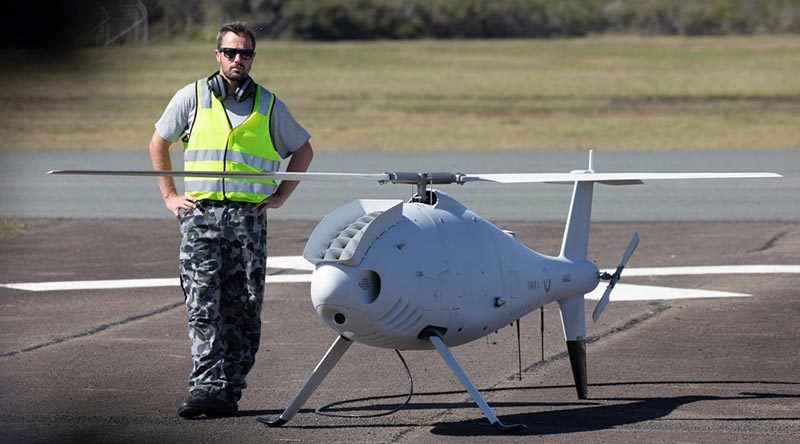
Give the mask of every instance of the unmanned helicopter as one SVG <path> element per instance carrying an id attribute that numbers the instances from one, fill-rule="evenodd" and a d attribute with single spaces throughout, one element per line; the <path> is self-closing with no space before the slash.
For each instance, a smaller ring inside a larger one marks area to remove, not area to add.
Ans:
<path id="1" fill-rule="evenodd" d="M 614 273 L 602 273 L 587 256 L 594 185 L 635 185 L 654 180 L 779 178 L 779 174 L 758 172 L 736 173 L 599 173 L 594 170 L 591 150 L 587 169 L 561 173 L 472 174 L 440 172 L 401 172 L 374 174 L 335 173 L 128 171 L 56 170 L 47 174 L 68 174 L 201 177 L 212 178 L 270 178 L 280 180 L 327 180 L 360 179 L 381 183 L 413 184 L 417 191 L 410 200 L 358 199 L 335 209 L 318 224 L 309 238 L 302 256 L 314 265 L 310 296 L 318 316 L 337 333 L 336 339 L 281 415 L 275 419 L 259 417 L 259 421 L 275 428 L 291 420 L 354 342 L 396 350 L 436 350 L 493 426 L 506 433 L 525 429 L 524 424 L 505 424 L 499 420 L 451 353 L 450 348 L 479 339 L 554 301 L 558 303 L 575 386 L 580 400 L 588 397 L 587 381 L 584 297 L 604 281 L 609 282 L 591 317 L 596 323 L 609 301 L 611 292 L 640 240 L 635 232 Z M 489 182 L 508 184 L 545 183 L 574 185 L 559 256 L 546 256 L 523 245 L 511 232 L 503 231 L 433 185 L 466 183 Z"/>

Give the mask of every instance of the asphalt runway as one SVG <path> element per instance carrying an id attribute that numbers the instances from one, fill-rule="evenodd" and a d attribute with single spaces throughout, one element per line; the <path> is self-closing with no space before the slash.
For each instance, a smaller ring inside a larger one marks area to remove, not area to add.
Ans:
<path id="1" fill-rule="evenodd" d="M 405 352 L 413 377 L 415 395 L 407 407 L 394 415 L 368 419 L 331 418 L 313 414 L 313 408 L 329 402 L 367 397 L 372 399 L 339 407 L 338 413 L 365 414 L 389 410 L 405 398 L 408 378 L 393 351 L 354 344 L 300 413 L 281 429 L 270 429 L 255 421 L 258 415 L 278 416 L 334 339 L 334 333 L 317 318 L 309 301 L 309 283 L 272 283 L 266 289 L 262 348 L 236 418 L 185 420 L 176 417 L 175 408 L 185 397 L 190 360 L 183 297 L 179 287 L 136 288 L 34 292 L 0 287 L 0 442 L 406 442 L 519 441 L 519 436 L 497 434 L 435 352 Z M 734 275 L 623 277 L 623 283 L 749 293 L 752 297 L 619 302 L 612 301 L 597 325 L 588 324 L 589 400 L 577 400 L 555 304 L 545 307 L 545 360 L 540 363 L 539 313 L 521 319 L 523 375 L 518 381 L 515 328 L 507 328 L 452 351 L 503 422 L 528 424 L 525 440 L 543 442 L 797 442 L 800 431 L 800 332 L 800 275 L 743 273 Z M 27 219 L 24 235 L 0 240 L 0 283 L 176 277 L 177 223 L 167 220 Z M 602 267 L 615 267 L 634 229 L 643 239 L 628 267 L 668 267 L 694 265 L 797 265 L 800 251 L 800 228 L 795 222 L 748 222 L 594 223 L 589 254 Z M 270 255 L 300 255 L 313 221 L 270 221 Z M 563 223 L 498 223 L 499 227 L 514 230 L 522 242 L 548 255 L 558 252 Z M 271 268 L 273 274 L 294 273 Z"/>

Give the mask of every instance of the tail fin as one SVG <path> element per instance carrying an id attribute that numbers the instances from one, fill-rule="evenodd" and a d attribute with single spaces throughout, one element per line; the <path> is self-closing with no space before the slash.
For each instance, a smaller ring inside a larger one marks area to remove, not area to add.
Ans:
<path id="1" fill-rule="evenodd" d="M 575 260 L 586 259 L 587 255 L 589 239 L 591 212 L 594 182 L 575 182 L 571 204 L 562 242 L 560 257 Z"/>
<path id="2" fill-rule="evenodd" d="M 558 301 L 575 385 L 579 399 L 586 399 L 588 395 L 587 368 L 586 364 L 584 295 L 577 295 L 572 297 Z M 572 198 L 561 247 L 560 257 L 575 261 L 587 259 L 594 181 L 575 181 Z M 593 152 L 589 151 L 589 168 L 584 171 L 572 171 L 571 174 L 589 174 L 594 173 L 593 162 Z"/>
<path id="3" fill-rule="evenodd" d="M 588 248 L 593 190 L 594 181 L 575 181 L 572 198 L 561 247 L 560 257 L 575 260 L 586 259 Z M 582 171 L 572 171 L 571 174 L 594 173 L 593 166 L 593 152 L 589 151 L 589 165 L 588 170 Z"/>

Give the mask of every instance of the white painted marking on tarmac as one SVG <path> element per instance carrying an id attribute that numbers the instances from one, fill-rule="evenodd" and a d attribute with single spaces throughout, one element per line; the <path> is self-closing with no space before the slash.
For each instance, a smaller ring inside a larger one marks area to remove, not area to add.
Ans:
<path id="1" fill-rule="evenodd" d="M 311 282 L 312 274 L 288 274 L 284 275 L 268 275 L 266 279 L 266 283 L 292 283 L 307 282 Z"/>
<path id="2" fill-rule="evenodd" d="M 664 276 L 687 275 L 708 275 L 731 274 L 796 274 L 800 273 L 800 265 L 737 265 L 735 266 L 694 266 L 672 267 L 650 268 L 626 268 L 622 273 L 624 277 L 643 276 Z M 613 273 L 613 269 L 606 271 Z"/>
<path id="3" fill-rule="evenodd" d="M 687 299 L 698 298 L 719 298 L 742 297 L 750 297 L 750 294 L 738 293 L 719 291 L 676 288 L 625 284 L 617 284 L 614 289 L 610 298 L 614 301 L 636 301 L 659 300 Z M 585 296 L 585 299 L 600 300 L 607 286 L 601 284 L 593 291 Z"/>
<path id="4" fill-rule="evenodd" d="M 158 287 L 175 286 L 179 285 L 179 278 L 166 278 L 164 279 L 135 279 L 113 280 L 75 281 L 42 282 L 38 283 L 22 283 L 2 284 L 0 286 L 13 289 L 38 292 L 45 291 L 68 290 L 120 289 L 125 288 L 143 288 Z"/>
<path id="5" fill-rule="evenodd" d="M 179 285 L 179 278 L 132 279 L 19 283 L 0 284 L 0 287 L 34 292 L 51 291 L 110 289 L 169 287 Z M 731 274 L 800 274 L 800 265 L 739 265 L 735 266 L 698 266 L 624 269 L 623 277 Z M 630 295 L 631 299 L 624 299 L 624 287 L 643 287 L 620 283 L 614 291 L 614 300 L 680 299 L 690 297 L 729 297 L 738 293 L 714 292 L 703 290 L 693 290 L 648 286 L 644 288 L 662 290 L 646 292 L 634 289 L 629 290 L 640 296 Z M 300 256 L 276 256 L 267 258 L 267 267 L 282 270 L 311 271 L 315 266 Z M 303 283 L 311 281 L 311 274 L 279 274 L 267 275 L 266 283 Z M 606 288 L 601 282 L 597 289 Z"/>
<path id="6" fill-rule="evenodd" d="M 0 287 L 36 292 L 51 291 L 80 290 L 111 289 L 140 288 L 170 287 L 179 285 L 179 278 L 163 278 L 161 279 L 108 280 L 82 281 L 67 281 L 53 282 L 0 284 Z M 311 274 L 288 274 L 286 275 L 269 275 L 265 278 L 267 283 L 284 283 L 311 282 Z"/>
<path id="7" fill-rule="evenodd" d="M 147 288 L 179 286 L 179 278 L 147 279 L 94 280 L 90 281 L 66 281 L 31 283 L 22 283 L 0 284 L 0 287 L 36 292 L 47 291 L 80 290 L 137 288 Z M 275 256 L 267 258 L 267 268 L 272 268 L 284 270 L 313 271 L 316 267 L 301 256 Z M 265 278 L 267 283 L 282 283 L 311 282 L 311 274 L 288 274 L 286 275 L 269 275 Z"/>
<path id="8" fill-rule="evenodd" d="M 304 271 L 313 271 L 316 267 L 302 256 L 276 256 L 267 258 L 267 268 L 286 269 Z"/>

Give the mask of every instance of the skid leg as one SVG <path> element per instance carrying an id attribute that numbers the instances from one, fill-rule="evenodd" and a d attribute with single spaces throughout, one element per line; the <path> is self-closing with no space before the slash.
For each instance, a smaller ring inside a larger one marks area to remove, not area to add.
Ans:
<path id="1" fill-rule="evenodd" d="M 494 427 L 503 432 L 517 432 L 528 428 L 523 424 L 516 424 L 508 425 L 504 424 L 500 421 L 464 372 L 444 342 L 439 332 L 429 328 L 425 333 L 427 337 L 431 342 L 455 375 L 466 389 L 472 398 L 484 414 Z"/>
<path id="2" fill-rule="evenodd" d="M 334 342 L 321 360 L 311 373 L 299 391 L 292 400 L 281 415 L 276 419 L 270 419 L 266 417 L 258 417 L 257 421 L 265 424 L 271 427 L 278 427 L 291 420 L 302 407 L 315 390 L 335 366 L 353 342 L 340 335 Z"/>

